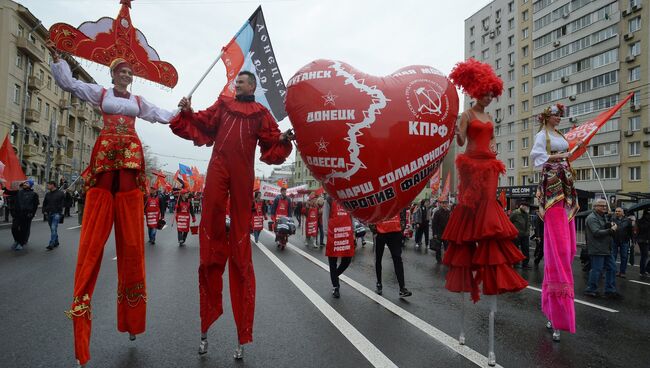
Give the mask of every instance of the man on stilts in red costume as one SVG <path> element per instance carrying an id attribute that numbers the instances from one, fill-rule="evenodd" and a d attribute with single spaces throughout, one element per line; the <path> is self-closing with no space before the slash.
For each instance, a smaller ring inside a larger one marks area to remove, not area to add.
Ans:
<path id="1" fill-rule="evenodd" d="M 223 95 L 208 109 L 196 113 L 192 112 L 190 99 L 184 98 L 179 102 L 181 113 L 171 122 L 170 126 L 175 135 L 193 141 L 196 146 L 214 146 L 207 174 L 199 233 L 200 247 L 199 284 L 200 298 L 201 338 L 199 354 L 207 353 L 207 331 L 223 312 L 222 302 L 223 274 L 228 261 L 230 292 L 234 318 L 237 326 L 239 343 L 234 356 L 240 360 L 243 356 L 242 344 L 251 343 L 255 301 L 255 279 L 251 256 L 250 228 L 252 199 L 254 180 L 254 157 L 256 143 L 261 147 L 261 161 L 270 164 L 282 164 L 291 152 L 293 135 L 290 131 L 281 133 L 269 110 L 255 101 L 254 94 L 257 83 L 254 73 L 242 70 L 235 81 L 236 97 Z M 225 231 L 226 203 L 229 196 L 231 222 L 229 234 Z"/>

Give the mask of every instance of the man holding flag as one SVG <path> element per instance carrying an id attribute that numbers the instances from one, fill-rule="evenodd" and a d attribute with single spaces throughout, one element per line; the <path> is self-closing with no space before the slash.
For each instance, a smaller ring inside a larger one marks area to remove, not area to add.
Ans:
<path id="1" fill-rule="evenodd" d="M 229 81 L 216 102 L 205 111 L 193 112 L 190 99 L 184 97 L 179 104 L 182 112 L 169 124 L 174 134 L 192 141 L 198 146 L 214 146 L 207 172 L 199 234 L 200 246 L 199 284 L 200 298 L 201 334 L 200 354 L 207 353 L 207 331 L 223 312 L 222 303 L 223 272 L 228 261 L 230 292 L 234 317 L 237 327 L 239 344 L 234 357 L 240 360 L 243 356 L 242 345 L 252 341 L 252 334 L 255 299 L 255 279 L 251 257 L 250 230 L 253 185 L 254 181 L 254 159 L 256 144 L 261 148 L 261 161 L 270 164 L 282 164 L 292 151 L 291 141 L 294 137 L 290 130 L 281 134 L 274 116 L 279 120 L 286 116 L 281 99 L 277 100 L 272 96 L 282 96 L 287 92 L 276 64 L 261 9 L 259 8 L 223 51 Z M 226 204 L 230 197 L 230 230 L 227 235 L 225 227 Z M 235 74 L 233 97 L 230 81 Z M 233 55 L 244 57 L 233 61 Z M 265 103 L 270 107 L 271 111 L 261 103 Z M 258 81 L 262 88 L 258 90 Z"/>

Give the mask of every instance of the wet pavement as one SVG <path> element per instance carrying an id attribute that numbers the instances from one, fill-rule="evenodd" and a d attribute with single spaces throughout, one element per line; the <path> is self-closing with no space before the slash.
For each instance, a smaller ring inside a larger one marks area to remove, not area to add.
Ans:
<path id="1" fill-rule="evenodd" d="M 445 267 L 437 264 L 431 251 L 417 250 L 411 240 L 403 253 L 407 287 L 414 293 L 409 299 L 400 299 L 389 251 L 385 253 L 383 263 L 383 297 L 374 294 L 375 278 L 373 245 L 370 235 L 366 247 L 357 247 L 357 254 L 342 280 L 341 299 L 333 299 L 324 250 L 307 248 L 299 236 L 290 237 L 291 246 L 282 251 L 276 249 L 271 233 L 263 232 L 258 245 L 253 245 L 253 258 L 257 280 L 257 299 L 253 343 L 246 346 L 244 361 L 236 361 L 231 357 L 237 340 L 228 293 L 224 289 L 224 315 L 209 331 L 210 351 L 205 357 L 197 354 L 199 329 L 197 272 L 199 250 L 197 236 L 189 236 L 185 247 L 178 247 L 175 228 L 159 231 L 156 246 L 146 245 L 148 300 L 147 331 L 133 342 L 116 330 L 116 266 L 113 236 L 107 244 L 93 302 L 93 329 L 89 367 L 361 367 L 384 366 L 415 367 L 469 367 L 486 366 L 489 304 L 486 297 L 476 304 L 466 301 L 466 347 L 459 346 L 455 340 L 459 334 L 461 297 L 444 289 Z M 587 276 L 576 257 L 574 264 L 577 334 L 562 333 L 560 344 L 553 342 L 540 309 L 543 262 L 538 269 L 519 270 L 531 287 L 518 293 L 499 296 L 497 302 L 495 351 L 498 365 L 505 367 L 650 367 L 650 279 L 640 279 L 638 266 L 628 267 L 627 279 L 617 278 L 617 286 L 625 300 L 611 300 L 582 296 Z M 52 252 L 45 251 L 50 232 L 44 222 L 34 221 L 30 243 L 24 252 L 10 251 L 12 240 L 9 227 L 0 228 L 0 367 L 75 367 L 71 322 L 63 313 L 70 305 L 79 231 L 75 219 L 67 219 L 59 230 L 61 246 Z"/>

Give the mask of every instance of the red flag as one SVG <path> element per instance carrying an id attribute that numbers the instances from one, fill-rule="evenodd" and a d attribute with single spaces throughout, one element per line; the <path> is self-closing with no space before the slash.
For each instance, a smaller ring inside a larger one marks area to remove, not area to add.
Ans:
<path id="1" fill-rule="evenodd" d="M 439 165 L 435 172 L 434 173 L 431 179 L 430 186 L 432 191 L 432 195 L 438 192 L 438 191 L 440 187 L 441 174 L 442 170 L 442 165 Z"/>
<path id="2" fill-rule="evenodd" d="M 502 207 L 505 210 L 507 207 L 506 191 L 502 189 L 499 194 L 499 196 L 498 200 L 500 203 Z"/>
<path id="3" fill-rule="evenodd" d="M 440 201 L 444 200 L 448 200 L 450 189 L 451 179 L 450 174 L 451 176 L 451 172 L 448 172 L 445 181 L 444 187 L 438 199 Z"/>
<path id="4" fill-rule="evenodd" d="M 634 93 L 630 93 L 629 95 L 615 106 L 608 110 L 600 114 L 593 120 L 572 129 L 567 133 L 565 134 L 565 138 L 568 140 L 571 154 L 569 158 L 570 161 L 574 161 L 586 152 L 587 146 L 589 142 L 596 133 L 627 101 L 631 99 Z"/>
<path id="5" fill-rule="evenodd" d="M 12 146 L 9 140 L 9 136 L 7 135 L 4 140 L 2 146 L 0 146 L 0 161 L 5 165 L 3 175 L 6 182 L 6 186 L 13 189 L 17 183 L 24 181 L 27 179 L 24 173 Z"/>
<path id="6" fill-rule="evenodd" d="M 288 188 L 288 183 L 287 179 L 279 179 L 276 184 L 282 188 Z"/>
<path id="7" fill-rule="evenodd" d="M 254 183 L 253 191 L 259 191 L 260 189 L 261 184 L 261 180 L 260 179 L 256 177 Z"/>

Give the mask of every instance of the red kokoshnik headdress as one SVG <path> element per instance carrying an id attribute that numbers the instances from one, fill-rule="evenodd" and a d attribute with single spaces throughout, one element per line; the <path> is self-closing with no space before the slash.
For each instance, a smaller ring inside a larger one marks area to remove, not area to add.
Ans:
<path id="1" fill-rule="evenodd" d="M 131 0 L 120 0 L 121 8 L 116 19 L 103 17 L 95 22 L 84 22 L 77 28 L 64 23 L 56 23 L 50 27 L 50 38 L 55 44 L 58 49 L 76 56 L 110 67 L 115 60 L 120 58 L 127 62 L 132 69 L 135 76 L 172 88 L 176 85 L 178 78 L 176 70 L 170 63 L 160 60 L 158 53 L 149 45 L 143 33 L 132 25 L 130 15 Z"/>
<path id="2" fill-rule="evenodd" d="M 489 64 L 483 63 L 471 58 L 463 62 L 457 63 L 450 73 L 449 77 L 456 86 L 461 89 L 472 98 L 479 99 L 491 92 L 494 98 L 501 95 L 503 90 L 503 82 L 494 72 L 492 68 Z"/>

